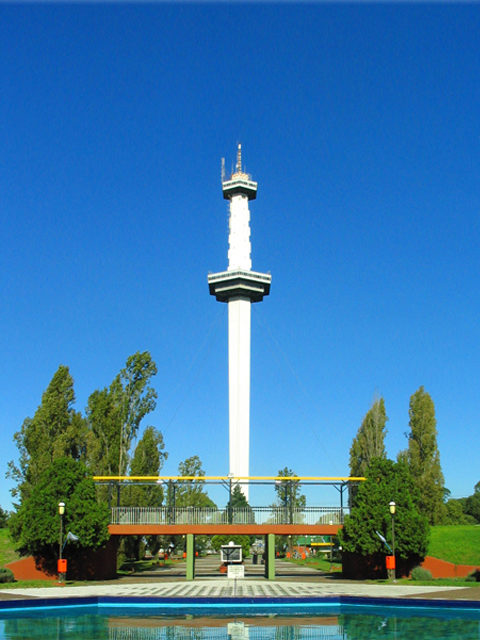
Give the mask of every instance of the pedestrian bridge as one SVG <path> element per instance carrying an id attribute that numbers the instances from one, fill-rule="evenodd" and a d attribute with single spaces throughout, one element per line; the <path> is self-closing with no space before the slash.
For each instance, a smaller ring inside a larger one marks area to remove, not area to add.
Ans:
<path id="1" fill-rule="evenodd" d="M 94 476 L 96 484 L 108 486 L 109 505 L 111 509 L 111 527 L 122 527 L 149 528 L 210 527 L 218 528 L 255 527 L 264 527 L 270 530 L 287 527 L 299 528 L 342 526 L 345 515 L 350 511 L 345 503 L 344 491 L 348 486 L 364 481 L 363 477 L 262 476 L 237 478 L 228 476 Z M 178 490 L 195 486 L 202 487 L 212 484 L 222 485 L 228 490 L 228 502 L 224 508 L 212 507 L 185 506 L 178 504 Z M 256 485 L 269 485 L 278 492 L 273 491 L 269 506 L 251 506 L 239 507 L 231 506 L 233 488 L 247 484 L 251 488 Z M 335 505 L 299 506 L 298 496 L 304 485 L 315 486 L 333 486 L 338 490 L 339 503 Z M 125 490 L 134 486 L 149 486 L 163 486 L 165 497 L 165 504 L 145 507 L 125 504 L 130 500 L 125 500 Z"/>
<path id="2" fill-rule="evenodd" d="M 274 572 L 275 535 L 336 535 L 350 509 L 346 504 L 344 492 L 349 486 L 363 481 L 364 477 L 334 477 L 270 476 L 239 478 L 227 476 L 97 476 L 93 478 L 97 484 L 107 486 L 111 513 L 109 529 L 111 535 L 181 535 L 186 537 L 187 559 L 187 579 L 194 579 L 195 535 L 243 534 L 265 537 L 266 559 L 266 576 L 272 579 Z M 228 502 L 225 508 L 210 507 L 182 506 L 177 504 L 178 489 L 194 485 L 222 484 L 228 491 Z M 280 505 L 229 507 L 234 487 L 247 483 L 251 487 L 256 484 L 270 485 L 272 489 L 272 503 L 276 498 Z M 126 501 L 122 494 L 126 488 L 134 486 L 163 485 L 166 505 L 145 507 L 124 505 Z M 339 505 L 298 506 L 297 489 L 307 484 L 311 486 L 329 485 L 338 489 Z"/>
<path id="3" fill-rule="evenodd" d="M 111 524 L 120 525 L 143 525 L 147 524 L 158 525 L 250 525 L 254 524 L 271 526 L 280 525 L 340 525 L 349 509 L 344 507 L 330 506 L 308 507 L 303 508 L 265 507 L 231 508 L 226 507 L 222 509 L 209 507 L 128 507 L 120 506 L 111 508 Z"/>
<path id="4" fill-rule="evenodd" d="M 304 509 L 293 509 L 287 513 L 283 508 L 253 507 L 249 509 L 222 509 L 191 507 L 170 509 L 166 507 L 111 507 L 111 523 L 109 528 L 111 535 L 165 535 L 190 534 L 199 535 L 240 534 L 261 536 L 270 533 L 278 535 L 335 535 L 342 525 L 344 517 L 349 508 L 323 507 L 308 507 Z"/>

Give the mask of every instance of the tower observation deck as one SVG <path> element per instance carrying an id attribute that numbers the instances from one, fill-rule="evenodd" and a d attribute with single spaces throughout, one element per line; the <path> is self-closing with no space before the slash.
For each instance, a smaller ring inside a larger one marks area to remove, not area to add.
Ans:
<path id="1" fill-rule="evenodd" d="M 229 236 L 228 267 L 226 271 L 208 274 L 208 282 L 210 294 L 215 296 L 217 301 L 228 303 L 229 401 L 229 474 L 232 478 L 249 476 L 250 367 L 251 302 L 261 302 L 270 292 L 271 274 L 252 271 L 251 264 L 250 221 L 249 201 L 256 199 L 257 183 L 242 169 L 241 144 L 238 145 L 235 172 L 226 180 L 222 171 L 222 190 L 224 199 L 229 200 Z M 248 499 L 248 485 L 240 485 L 244 494 Z"/>

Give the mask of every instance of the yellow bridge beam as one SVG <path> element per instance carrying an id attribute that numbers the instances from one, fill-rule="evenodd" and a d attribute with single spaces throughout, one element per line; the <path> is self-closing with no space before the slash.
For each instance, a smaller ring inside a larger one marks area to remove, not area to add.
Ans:
<path id="1" fill-rule="evenodd" d="M 93 476 L 93 480 L 98 482 L 119 481 L 210 481 L 218 480 L 223 481 L 237 481 L 241 480 L 250 481 L 290 481 L 313 482 L 346 482 L 353 481 L 358 482 L 365 481 L 366 477 L 342 476 L 338 477 L 316 476 L 240 476 L 236 477 L 228 476 Z"/>

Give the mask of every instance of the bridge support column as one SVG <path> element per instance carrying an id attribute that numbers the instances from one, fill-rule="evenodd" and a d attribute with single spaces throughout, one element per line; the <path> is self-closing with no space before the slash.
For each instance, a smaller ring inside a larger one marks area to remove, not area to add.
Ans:
<path id="1" fill-rule="evenodd" d="M 265 537 L 265 577 L 269 580 L 275 580 L 275 534 L 267 534 Z"/>
<path id="2" fill-rule="evenodd" d="M 195 574 L 195 543 L 194 545 L 195 538 L 194 534 L 186 534 L 186 580 L 194 580 Z"/>

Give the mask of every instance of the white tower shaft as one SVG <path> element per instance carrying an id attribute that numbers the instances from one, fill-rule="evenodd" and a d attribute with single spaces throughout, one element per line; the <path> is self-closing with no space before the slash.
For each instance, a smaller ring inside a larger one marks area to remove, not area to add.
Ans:
<path id="1" fill-rule="evenodd" d="M 248 205 L 248 196 L 241 194 L 235 194 L 230 201 L 229 236 L 229 247 L 228 256 L 229 262 L 228 271 L 240 269 L 251 271 L 251 260 L 250 225 L 250 213 Z"/>
<path id="2" fill-rule="evenodd" d="M 229 473 L 234 477 L 247 477 L 249 473 L 249 441 L 250 419 L 250 346 L 251 324 L 251 303 L 249 298 L 233 298 L 228 301 L 228 327 L 229 389 Z M 243 492 L 248 501 L 248 484 L 241 485 Z"/>

